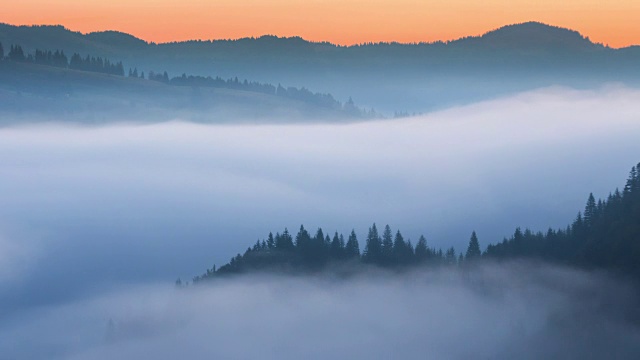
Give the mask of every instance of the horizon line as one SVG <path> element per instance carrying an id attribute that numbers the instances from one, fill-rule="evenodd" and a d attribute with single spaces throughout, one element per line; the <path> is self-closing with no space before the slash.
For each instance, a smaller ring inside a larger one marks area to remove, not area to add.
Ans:
<path id="1" fill-rule="evenodd" d="M 338 47 L 352 47 L 372 45 L 397 44 L 400 45 L 424 45 L 437 44 L 441 43 L 446 44 L 470 38 L 480 38 L 485 35 L 507 27 L 528 24 L 532 23 L 539 24 L 552 28 L 561 29 L 575 32 L 585 39 L 594 44 L 613 49 L 621 49 L 640 46 L 640 44 L 632 44 L 620 47 L 613 47 L 603 43 L 593 41 L 587 36 L 576 30 L 571 28 L 547 23 L 535 20 L 530 20 L 524 22 L 510 23 L 473 35 L 468 35 L 456 38 L 444 40 L 422 41 L 413 42 L 391 41 L 375 41 L 346 44 L 337 43 L 326 40 L 310 40 L 298 35 L 281 35 L 265 33 L 258 35 L 238 37 L 236 38 L 192 38 L 188 39 L 159 42 L 150 41 L 131 33 L 126 32 L 115 29 L 108 29 L 84 32 L 70 28 L 61 23 L 57 24 L 14 24 L 6 22 L 0 22 L 1 25 L 17 27 L 61 27 L 66 30 L 71 32 L 80 34 L 84 36 L 94 34 L 113 32 L 127 35 L 151 45 L 175 44 L 179 43 L 198 42 L 233 41 L 245 40 L 249 39 L 254 40 L 266 37 L 274 37 L 280 39 L 300 39 L 308 43 L 315 44 L 329 44 Z"/>

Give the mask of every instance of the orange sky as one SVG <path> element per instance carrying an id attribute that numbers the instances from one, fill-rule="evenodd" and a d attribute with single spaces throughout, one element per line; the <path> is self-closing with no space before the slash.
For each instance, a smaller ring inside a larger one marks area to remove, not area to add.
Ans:
<path id="1" fill-rule="evenodd" d="M 126 32 L 149 41 L 162 42 L 192 39 L 209 39 L 234 38 L 272 34 L 283 36 L 297 35 L 309 40 L 319 41 L 324 40 L 342 44 L 385 41 L 415 42 L 453 39 L 469 35 L 478 35 L 492 29 L 508 24 L 533 20 L 577 30 L 594 41 L 617 47 L 640 44 L 640 0 L 391 0 L 126 0 L 3 0 L 0 22 L 15 24 L 61 24 L 73 30 L 87 32 L 110 29 Z"/>

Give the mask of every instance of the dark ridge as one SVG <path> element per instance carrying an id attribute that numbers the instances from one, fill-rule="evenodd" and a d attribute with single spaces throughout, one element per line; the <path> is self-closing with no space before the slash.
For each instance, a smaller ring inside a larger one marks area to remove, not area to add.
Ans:
<path id="1" fill-rule="evenodd" d="M 86 38 L 92 41 L 112 46 L 120 46 L 129 48 L 134 47 L 143 46 L 148 44 L 147 42 L 132 35 L 125 33 L 117 31 L 104 31 L 100 32 L 96 32 L 90 33 L 85 35 Z"/>
<path id="2" fill-rule="evenodd" d="M 582 35 L 577 31 L 569 29 L 545 24 L 538 22 L 528 22 L 520 24 L 508 25 L 482 35 L 482 39 L 504 46 L 510 46 L 517 47 L 525 45 L 536 47 L 547 46 L 551 47 L 564 48 L 568 46 L 574 48 L 589 48 L 594 46 L 598 46 Z"/>
<path id="3" fill-rule="evenodd" d="M 595 44 L 586 37 L 574 30 L 532 21 L 519 24 L 514 24 L 501 27 L 495 30 L 490 31 L 478 37 L 470 37 L 464 38 L 451 42 L 453 44 L 467 44 L 471 43 L 489 48 L 510 49 L 546 49 L 554 51 L 580 51 L 604 48 L 599 44 Z"/>

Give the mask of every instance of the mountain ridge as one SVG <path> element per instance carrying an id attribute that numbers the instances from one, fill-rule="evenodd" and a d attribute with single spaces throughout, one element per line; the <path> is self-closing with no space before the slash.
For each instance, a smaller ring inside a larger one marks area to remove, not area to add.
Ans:
<path id="1" fill-rule="evenodd" d="M 63 30 L 70 35 L 79 36 L 100 41 L 100 39 L 117 36 L 128 41 L 135 42 L 139 45 L 159 45 L 193 43 L 205 42 L 204 43 L 248 41 L 265 41 L 273 39 L 286 40 L 305 43 L 311 45 L 329 45 L 340 48 L 347 48 L 390 44 L 414 46 L 418 45 L 451 44 L 466 41 L 470 39 L 479 39 L 484 40 L 506 35 L 511 37 L 515 34 L 525 37 L 536 34 L 541 34 L 548 38 L 552 34 L 571 34 L 578 41 L 582 40 L 594 45 L 603 45 L 594 42 L 577 31 L 569 28 L 552 25 L 536 21 L 529 21 L 521 23 L 508 24 L 478 35 L 471 35 L 449 40 L 444 40 L 413 42 L 388 41 L 370 42 L 347 45 L 342 45 L 326 41 L 311 41 L 298 36 L 281 36 L 270 34 L 264 34 L 253 37 L 243 37 L 231 39 L 193 39 L 177 41 L 157 42 L 148 41 L 129 33 L 116 30 L 104 30 L 85 33 L 72 30 L 61 25 L 54 24 L 50 25 L 14 25 L 6 23 L 0 23 L 0 32 L 8 27 L 18 30 L 25 30 L 30 31 L 54 29 L 58 31 Z M 622 47 L 617 49 L 623 49 L 640 45 L 640 44 Z"/>
<path id="2" fill-rule="evenodd" d="M 352 98 L 357 104 L 389 114 L 396 112 L 420 113 L 497 97 L 510 93 L 557 85 L 581 88 L 592 88 L 615 82 L 631 86 L 640 85 L 640 46 L 615 49 L 594 43 L 577 31 L 536 22 L 507 25 L 478 36 L 472 36 L 448 42 L 416 43 L 376 43 L 345 46 L 322 42 L 311 42 L 299 37 L 283 38 L 271 35 L 233 40 L 197 40 L 156 44 L 116 31 L 98 32 L 85 35 L 56 26 L 19 27 L 0 23 L 0 41 L 7 50 L 11 44 L 19 44 L 29 53 L 39 50 L 64 50 L 66 54 L 92 55 L 122 62 L 126 70 L 135 68 L 146 73 L 168 73 L 171 78 L 185 73 L 197 76 L 250 79 L 257 82 L 309 88 L 322 93 L 330 93 L 339 99 Z"/>

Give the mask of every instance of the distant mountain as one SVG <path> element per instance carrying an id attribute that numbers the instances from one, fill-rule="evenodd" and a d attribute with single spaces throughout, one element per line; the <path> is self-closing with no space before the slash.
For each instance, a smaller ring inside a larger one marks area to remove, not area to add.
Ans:
<path id="1" fill-rule="evenodd" d="M 413 44 L 387 43 L 340 46 L 325 42 L 310 42 L 298 37 L 284 38 L 269 36 L 234 40 L 188 41 L 159 44 L 149 43 L 126 34 L 112 31 L 83 34 L 55 26 L 16 26 L 0 24 L 0 41 L 7 47 L 13 43 L 20 43 L 28 52 L 38 48 L 107 57 L 124 63 L 125 68 L 137 68 L 144 71 L 168 72 L 172 77 L 184 73 L 197 75 L 245 78 L 275 84 L 279 83 L 331 93 L 343 101 L 351 95 L 361 106 L 389 112 L 398 111 L 420 112 L 485 99 L 518 91 L 553 85 L 580 87 L 596 87 L 608 82 L 621 82 L 631 86 L 640 85 L 640 51 L 638 47 L 615 49 L 594 43 L 575 31 L 534 22 L 504 26 L 481 36 L 463 38 L 456 41 Z"/>
<path id="2" fill-rule="evenodd" d="M 601 51 L 605 49 L 604 45 L 592 43 L 588 38 L 581 35 L 579 32 L 564 28 L 552 26 L 537 22 L 529 22 L 525 23 L 505 26 L 493 31 L 491 31 L 479 37 L 468 38 L 487 48 L 499 49 L 507 49 L 521 51 L 528 51 L 538 49 L 542 49 L 550 51 Z M 463 42 L 468 39 L 456 41 Z"/>
<path id="3" fill-rule="evenodd" d="M 105 31 L 101 32 L 96 32 L 90 33 L 84 36 L 84 38 L 96 44 L 101 44 L 115 48 L 127 49 L 125 48 L 134 49 L 142 47 L 148 44 L 145 41 L 128 34 L 116 31 Z"/>

